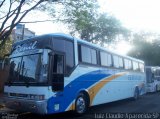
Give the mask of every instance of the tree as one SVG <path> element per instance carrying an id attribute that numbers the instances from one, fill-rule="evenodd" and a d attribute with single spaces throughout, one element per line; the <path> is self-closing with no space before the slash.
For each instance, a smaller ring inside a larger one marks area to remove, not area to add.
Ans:
<path id="1" fill-rule="evenodd" d="M 124 38 L 122 39 L 127 39 L 130 33 L 130 31 L 121 25 L 120 21 L 115 18 L 115 17 L 107 15 L 108 14 L 100 14 L 97 20 L 96 21 L 96 26 L 98 27 L 96 27 L 94 35 L 95 37 L 92 38 L 92 40 L 98 40 L 96 41 L 101 42 L 101 44 L 105 43 L 108 44 L 112 43 L 118 40 L 118 41 L 122 40 L 119 38 L 120 36 Z"/>
<path id="2" fill-rule="evenodd" d="M 0 3 L 0 10 L 1 8 L 0 15 L 0 24 L 1 22 L 0 31 L 0 50 L 5 43 L 7 39 L 11 33 L 14 27 L 21 22 L 24 17 L 33 10 L 39 5 L 49 0 L 36 0 L 38 1 L 30 0 L 1 0 Z M 53 1 L 55 1 L 53 0 L 51 0 Z M 3 12 L 2 10 L 3 8 Z M 56 1 L 58 0 L 55 0 Z M 7 6 L 8 5 L 10 6 Z"/>
<path id="3" fill-rule="evenodd" d="M 101 43 L 116 40 L 117 36 L 122 35 L 124 36 L 124 34 L 128 33 L 128 30 L 123 27 L 117 19 L 113 17 L 99 12 L 99 8 L 97 0 L 89 0 L 85 1 L 69 0 L 62 1 L 56 0 L 51 0 L 57 2 L 51 5 L 44 1 L 49 1 L 47 0 L 34 0 L 36 1 L 28 0 L 11 0 L 7 1 L 5 0 L 1 0 L 0 3 L 0 8 L 6 10 L 0 12 L 0 22 L 2 22 L 0 29 L 0 41 L 1 39 L 0 47 L 1 49 L 4 44 L 11 33 L 14 27 L 21 22 L 24 17 L 33 10 L 36 9 L 40 9 L 44 11 L 46 10 L 49 15 L 53 16 L 53 20 L 57 22 L 62 22 L 65 24 L 67 24 L 71 34 L 74 35 L 79 34 L 80 38 L 83 39 L 87 40 L 91 42 L 99 42 Z M 4 7 L 5 3 L 9 5 L 8 7 Z"/>
<path id="4" fill-rule="evenodd" d="M 66 0 L 66 1 L 62 3 L 58 3 L 61 9 L 61 12 L 58 8 L 56 9 L 55 10 L 55 6 L 49 9 L 47 8 L 51 6 L 45 6 L 43 7 L 43 11 L 45 7 L 46 7 L 46 11 L 50 13 L 50 15 L 54 18 L 56 22 L 61 22 L 68 26 L 68 28 L 70 32 L 72 35 L 76 35 L 78 34 L 81 39 L 84 39 L 90 42 L 97 42 L 102 44 L 104 43 L 108 43 L 112 41 L 116 40 L 117 36 L 120 35 L 127 37 L 128 33 L 129 35 L 129 30 L 128 30 L 121 25 L 120 21 L 115 18 L 115 17 L 102 13 L 99 12 L 99 6 L 97 0 L 78 1 L 76 0 Z M 54 12 L 52 12 L 54 8 L 55 12 L 56 10 L 56 14 Z M 59 11 L 59 14 L 57 14 L 58 13 Z"/>
<path id="5" fill-rule="evenodd" d="M 138 33 L 137 35 L 137 33 L 133 35 L 133 39 L 132 43 L 133 47 L 131 51 L 127 54 L 130 56 L 140 59 L 144 60 L 146 65 L 151 66 L 153 66 L 160 65 L 160 61 L 159 59 L 160 55 L 159 50 L 160 52 L 160 37 L 157 35 L 150 33 Z"/>
<path id="6" fill-rule="evenodd" d="M 5 55 L 8 55 L 10 53 L 13 41 L 12 37 L 10 35 L 7 40 L 6 41 L 6 42 L 2 47 L 0 51 L 0 59 L 3 59 Z"/>

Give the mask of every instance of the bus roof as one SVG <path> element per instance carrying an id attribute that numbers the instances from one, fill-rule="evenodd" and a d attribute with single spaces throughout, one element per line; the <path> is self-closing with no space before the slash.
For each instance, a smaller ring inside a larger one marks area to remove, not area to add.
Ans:
<path id="1" fill-rule="evenodd" d="M 46 48 L 53 49 L 53 38 L 60 37 L 67 38 L 65 39 L 73 40 L 73 37 L 65 34 L 56 33 L 52 34 L 47 34 L 34 37 L 30 38 L 25 40 L 19 41 L 13 44 L 12 49 L 11 53 L 12 52 L 16 49 L 20 47 L 24 47 L 21 49 L 27 49 L 33 45 L 35 41 L 36 43 L 36 47 L 37 45 L 38 49 L 42 49 Z"/>
<path id="2" fill-rule="evenodd" d="M 87 41 L 76 38 L 75 39 L 80 43 L 85 44 L 94 48 L 98 49 L 109 52 L 112 54 L 116 54 L 116 55 L 124 57 L 129 59 L 143 63 L 144 63 L 144 61 L 139 59 L 134 58 L 126 55 L 119 54 L 104 47 L 102 47 L 96 44 L 91 43 Z"/>
<path id="3" fill-rule="evenodd" d="M 143 63 L 144 63 L 144 61 L 131 57 L 124 55 L 119 54 L 110 50 L 108 50 L 108 49 L 92 43 L 88 42 L 84 40 L 73 37 L 70 35 L 69 35 L 62 33 L 53 33 L 51 34 L 47 34 L 38 36 L 31 38 L 25 40 L 19 41 L 13 44 L 12 49 L 13 51 L 14 49 L 17 45 L 21 45 L 25 43 L 29 43 L 31 42 L 38 41 L 39 43 L 39 47 L 42 48 L 48 48 L 52 49 L 53 46 L 52 43 L 53 38 L 58 37 L 62 37 L 72 41 L 75 40 L 77 40 L 78 43 L 86 44 L 87 45 L 94 48 L 105 51 L 109 52 L 113 54 L 115 54 L 119 56 L 120 56 L 136 61 Z"/>

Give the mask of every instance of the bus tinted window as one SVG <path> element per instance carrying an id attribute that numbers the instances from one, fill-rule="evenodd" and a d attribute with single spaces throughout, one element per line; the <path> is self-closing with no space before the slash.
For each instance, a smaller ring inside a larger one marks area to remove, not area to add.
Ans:
<path id="1" fill-rule="evenodd" d="M 91 58 L 90 49 L 88 47 L 82 46 L 81 49 L 82 58 L 82 62 L 89 63 L 91 63 Z"/>
<path id="2" fill-rule="evenodd" d="M 117 56 L 114 55 L 113 58 L 114 63 L 114 67 L 119 68 L 123 68 L 123 59 L 121 57 Z"/>
<path id="3" fill-rule="evenodd" d="M 97 64 L 97 59 L 96 50 L 90 49 L 91 53 L 91 63 L 93 64 Z"/>
<path id="4" fill-rule="evenodd" d="M 144 64 L 140 63 L 139 62 L 139 67 L 141 72 L 144 72 Z"/>
<path id="5" fill-rule="evenodd" d="M 111 54 L 104 52 L 100 52 L 101 65 L 104 66 L 112 66 L 112 61 Z"/>
<path id="6" fill-rule="evenodd" d="M 71 72 L 73 67 L 74 67 L 74 56 L 73 43 L 68 41 L 66 41 L 65 44 L 66 60 L 66 73 L 70 73 Z"/>
<path id="7" fill-rule="evenodd" d="M 82 62 L 94 64 L 97 64 L 97 57 L 96 50 L 90 48 L 85 46 L 81 46 L 81 52 Z"/>
<path id="8" fill-rule="evenodd" d="M 132 61 L 130 60 L 128 60 L 128 65 L 129 69 L 132 69 Z"/>
<path id="9" fill-rule="evenodd" d="M 119 67 L 122 68 L 123 68 L 123 60 L 120 56 L 119 58 Z"/>
<path id="10" fill-rule="evenodd" d="M 133 61 L 133 70 L 139 71 L 139 68 L 138 63 Z"/>
<path id="11" fill-rule="evenodd" d="M 113 59 L 114 63 L 114 67 L 119 68 L 119 65 L 118 56 L 115 56 L 114 54 Z"/>
<path id="12" fill-rule="evenodd" d="M 53 47 L 55 51 L 57 51 L 64 52 L 66 56 L 65 58 L 66 58 L 65 74 L 69 74 L 72 70 L 72 69 L 74 66 L 74 56 L 73 43 L 72 42 L 67 40 L 68 39 L 58 38 L 56 39 L 54 39 L 53 42 Z"/>
<path id="13" fill-rule="evenodd" d="M 124 59 L 124 65 L 125 69 L 132 69 L 132 65 L 131 60 L 127 59 Z"/>

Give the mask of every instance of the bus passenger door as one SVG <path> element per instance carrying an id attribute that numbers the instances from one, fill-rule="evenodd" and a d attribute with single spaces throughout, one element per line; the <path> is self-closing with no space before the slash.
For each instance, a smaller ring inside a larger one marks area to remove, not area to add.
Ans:
<path id="1" fill-rule="evenodd" d="M 63 91 L 64 87 L 64 54 L 60 53 L 56 53 L 52 54 L 52 61 L 51 65 L 52 63 L 51 69 L 52 73 L 51 74 L 52 90 L 53 91 Z"/>

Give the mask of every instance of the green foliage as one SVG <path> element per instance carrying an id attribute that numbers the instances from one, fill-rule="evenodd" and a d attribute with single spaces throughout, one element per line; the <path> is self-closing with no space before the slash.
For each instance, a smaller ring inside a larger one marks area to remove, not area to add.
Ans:
<path id="1" fill-rule="evenodd" d="M 78 34 L 81 39 L 84 39 L 90 42 L 99 43 L 103 44 L 104 43 L 109 43 L 115 41 L 120 34 L 126 38 L 129 32 L 128 30 L 121 25 L 120 21 L 115 18 L 115 17 L 102 13 L 100 13 L 99 6 L 97 0 L 91 0 L 83 1 L 85 0 L 80 1 L 74 0 L 67 0 L 63 3 L 56 4 L 62 7 L 56 7 L 50 6 L 46 7 L 46 8 L 50 14 L 56 21 L 57 22 L 61 22 L 68 26 L 69 30 L 72 35 L 76 35 Z M 43 9 L 44 11 L 44 6 Z"/>
<path id="2" fill-rule="evenodd" d="M 9 54 L 12 46 L 13 41 L 11 37 L 9 37 L 6 41 L 6 42 L 2 47 L 0 51 L 0 59 L 3 59 L 5 55 Z"/>
<path id="3" fill-rule="evenodd" d="M 107 14 L 100 14 L 99 18 L 97 18 L 96 23 L 96 27 L 95 31 L 96 29 L 95 34 L 96 34 L 94 38 L 93 39 L 97 40 L 103 43 L 110 44 L 112 42 L 116 41 L 118 36 L 121 35 L 125 38 L 124 39 L 128 37 L 129 32 L 130 31 L 123 27 L 122 26 L 119 20 L 118 21 L 115 17 L 106 15 Z"/>
<path id="4" fill-rule="evenodd" d="M 160 65 L 160 61 L 159 59 L 160 55 L 159 50 L 160 52 L 160 38 L 156 38 L 154 37 L 151 39 L 148 38 L 152 35 L 150 34 L 134 34 L 133 38 L 134 36 L 134 38 L 132 43 L 133 47 L 131 51 L 127 54 L 130 56 L 144 60 L 146 65 L 151 66 L 157 66 L 157 65 L 159 66 Z"/>

